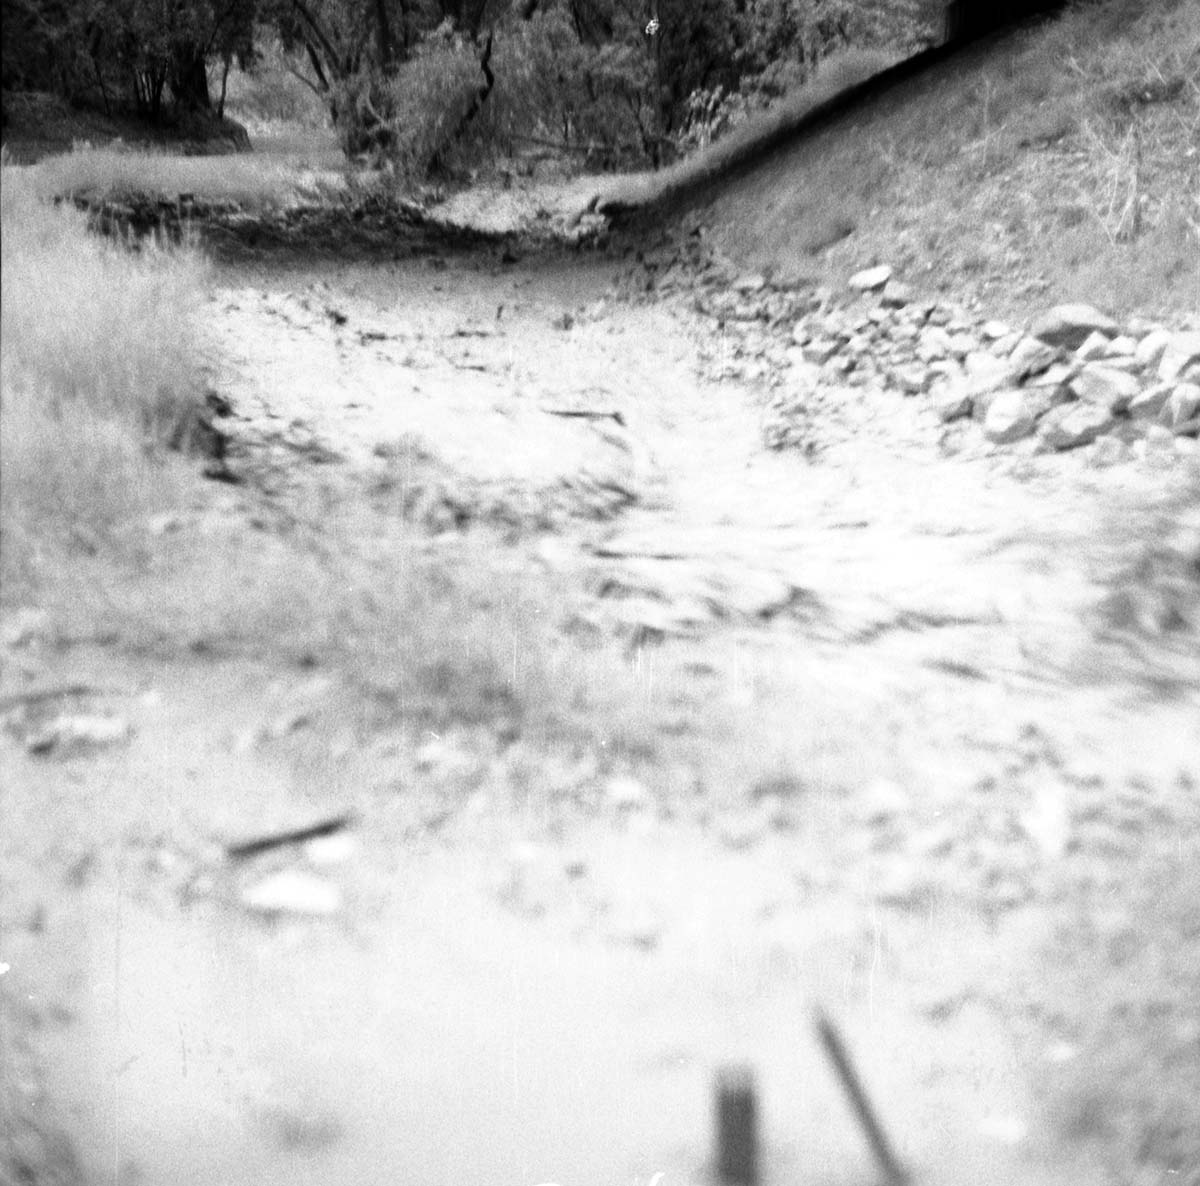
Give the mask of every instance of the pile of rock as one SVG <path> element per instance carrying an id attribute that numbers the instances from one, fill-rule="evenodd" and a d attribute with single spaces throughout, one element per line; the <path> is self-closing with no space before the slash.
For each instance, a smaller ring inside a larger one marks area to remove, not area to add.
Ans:
<path id="1" fill-rule="evenodd" d="M 1123 326 L 1088 305 L 1062 305 L 1048 311 L 1024 331 L 933 300 L 918 299 L 882 265 L 856 274 L 848 283 L 857 298 L 840 308 L 829 292 L 802 292 L 753 276 L 718 280 L 710 273 L 695 305 L 718 320 L 726 339 L 734 341 L 722 373 L 745 380 L 767 380 L 779 389 L 771 402 L 777 411 L 809 409 L 833 388 L 888 390 L 929 399 L 943 422 L 974 419 L 986 439 L 998 445 L 1030 439 L 1032 448 L 1047 451 L 1071 449 L 1107 437 L 1115 459 L 1139 439 L 1158 440 L 1182 453 L 1196 453 L 1200 434 L 1200 318 L 1173 330 L 1135 318 Z M 786 431 L 773 443 L 790 441 Z"/>

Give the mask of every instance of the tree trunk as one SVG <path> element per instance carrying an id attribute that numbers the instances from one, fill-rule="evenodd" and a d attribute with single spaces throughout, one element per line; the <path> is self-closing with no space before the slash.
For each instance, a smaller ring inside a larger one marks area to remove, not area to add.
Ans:
<path id="1" fill-rule="evenodd" d="M 385 75 L 390 74 L 394 63 L 394 46 L 387 11 L 387 0 L 374 0 L 374 9 L 378 60 L 380 68 Z"/>
<path id="2" fill-rule="evenodd" d="M 217 113 L 218 120 L 224 120 L 224 112 L 227 90 L 227 82 L 232 60 L 232 55 L 227 53 L 223 60 L 223 66 L 220 95 L 218 100 Z"/>
<path id="3" fill-rule="evenodd" d="M 176 48 L 173 57 L 170 85 L 176 108 L 192 111 L 210 111 L 212 106 L 208 85 L 206 58 L 202 47 L 191 43 Z"/>

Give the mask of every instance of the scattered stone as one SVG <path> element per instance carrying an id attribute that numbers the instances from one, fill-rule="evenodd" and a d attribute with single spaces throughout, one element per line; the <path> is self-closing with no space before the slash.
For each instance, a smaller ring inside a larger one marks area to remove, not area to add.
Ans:
<path id="1" fill-rule="evenodd" d="M 1082 362 L 1094 361 L 1107 355 L 1109 345 L 1111 338 L 1099 332 L 1092 332 L 1074 352 L 1076 359 Z"/>
<path id="2" fill-rule="evenodd" d="M 0 630 L 0 645 L 6 648 L 18 649 L 43 640 L 50 635 L 49 615 L 43 610 L 26 607 L 22 607 L 6 612 Z"/>
<path id="3" fill-rule="evenodd" d="M 823 365 L 836 355 L 840 347 L 838 342 L 828 338 L 813 340 L 803 346 L 804 355 L 807 360 L 818 365 Z"/>
<path id="4" fill-rule="evenodd" d="M 906 366 L 893 367 L 889 372 L 889 379 L 893 386 L 906 395 L 915 395 L 923 393 L 929 387 L 930 375 L 926 369 L 917 364 L 911 364 Z"/>
<path id="5" fill-rule="evenodd" d="M 966 389 L 969 394 L 976 396 L 998 391 L 1012 385 L 1015 381 L 1012 366 L 1007 362 L 996 358 L 988 352 L 977 351 L 968 353 L 964 359 L 966 374 Z"/>
<path id="6" fill-rule="evenodd" d="M 286 869 L 270 875 L 246 887 L 239 896 L 242 904 L 249 909 L 265 915 L 292 914 L 317 917 L 334 915 L 341 908 L 341 893 L 335 885 L 323 878 L 298 869 Z"/>
<path id="7" fill-rule="evenodd" d="M 735 291 L 743 295 L 748 295 L 758 293 L 766 287 L 767 282 L 764 275 L 757 273 L 742 276 L 736 279 L 732 286 Z"/>
<path id="8" fill-rule="evenodd" d="M 855 291 L 866 292 L 884 288 L 892 276 L 892 269 L 886 265 L 878 265 L 858 272 L 851 276 L 848 282 L 849 287 Z"/>
<path id="9" fill-rule="evenodd" d="M 1050 345 L 1075 351 L 1093 333 L 1098 332 L 1114 338 L 1119 332 L 1119 325 L 1109 317 L 1093 307 L 1085 304 L 1064 304 L 1055 307 L 1037 319 L 1030 330 L 1034 337 Z"/>
<path id="10" fill-rule="evenodd" d="M 1030 407 L 1025 393 L 1019 389 L 1011 389 L 996 394 L 991 401 L 984 419 L 984 434 L 991 442 L 999 444 L 1010 443 L 1028 436 L 1034 431 L 1036 419 Z"/>
<path id="11" fill-rule="evenodd" d="M 1171 333 L 1164 329 L 1155 329 L 1146 334 L 1139 342 L 1134 353 L 1135 360 L 1140 367 L 1146 370 L 1157 368 L 1171 340 Z"/>
<path id="12" fill-rule="evenodd" d="M 898 281 L 889 278 L 884 287 L 880 298 L 883 306 L 887 308 L 899 308 L 908 305 L 912 298 L 912 292 L 910 286 Z"/>
<path id="13" fill-rule="evenodd" d="M 133 730 L 129 722 L 122 717 L 104 714 L 80 714 L 66 713 L 53 718 L 30 731 L 25 740 L 26 749 L 32 754 L 43 756 L 53 754 L 66 757 L 124 742 L 132 736 Z"/>
<path id="14" fill-rule="evenodd" d="M 646 788 L 640 781 L 630 776 L 620 775 L 609 779 L 605 787 L 606 798 L 615 807 L 622 810 L 632 810 L 644 806 L 648 799 Z"/>
<path id="15" fill-rule="evenodd" d="M 1172 335 L 1162 354 L 1158 367 L 1158 378 L 1165 382 L 1172 382 L 1184 376 L 1186 370 L 1194 364 L 1200 364 L 1200 332 L 1183 332 Z"/>
<path id="16" fill-rule="evenodd" d="M 1059 450 L 1069 449 L 1090 443 L 1112 426 L 1114 420 L 1106 407 L 1088 402 L 1079 402 L 1052 408 L 1039 423 L 1039 437 L 1048 448 Z"/>
<path id="17" fill-rule="evenodd" d="M 1031 336 L 1023 336 L 1008 357 L 1008 365 L 1017 380 L 1023 380 L 1031 376 L 1043 373 L 1057 360 L 1059 352 L 1056 348 Z"/>
<path id="18" fill-rule="evenodd" d="M 1180 427 L 1200 414 L 1200 384 L 1185 382 L 1177 385 L 1171 390 L 1162 412 L 1162 421 L 1174 429 Z"/>
<path id="19" fill-rule="evenodd" d="M 875 826 L 889 822 L 897 816 L 907 813 L 911 808 L 912 801 L 909 793 L 898 783 L 888 778 L 877 778 L 865 787 L 861 795 L 860 804 L 860 816 L 864 823 Z"/>
<path id="20" fill-rule="evenodd" d="M 1088 363 L 1071 382 L 1071 390 L 1082 400 L 1102 406 L 1112 413 L 1118 414 L 1127 410 L 1134 396 L 1138 394 L 1140 387 L 1138 380 L 1126 372 L 1096 363 Z"/>
<path id="21" fill-rule="evenodd" d="M 1091 463 L 1097 467 L 1103 468 L 1129 460 L 1131 456 L 1131 448 L 1126 442 L 1112 435 L 1106 435 L 1098 438 L 1092 445 Z"/>
<path id="22" fill-rule="evenodd" d="M 1120 335 L 1108 342 L 1104 357 L 1112 361 L 1128 358 L 1133 359 L 1138 343 L 1134 338 L 1127 335 Z"/>
<path id="23" fill-rule="evenodd" d="M 948 357 L 952 353 L 951 346 L 951 337 L 942 327 L 935 325 L 928 325 L 920 333 L 916 353 L 918 359 L 925 362 L 931 362 Z"/>
<path id="24" fill-rule="evenodd" d="M 947 423 L 960 418 L 972 416 L 974 407 L 974 399 L 961 385 L 950 384 L 934 392 L 934 407 L 942 422 Z"/>

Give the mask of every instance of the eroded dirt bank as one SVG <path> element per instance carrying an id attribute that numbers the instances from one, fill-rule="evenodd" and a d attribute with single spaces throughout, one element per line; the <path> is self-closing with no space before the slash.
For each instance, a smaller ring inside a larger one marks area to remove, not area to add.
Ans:
<path id="1" fill-rule="evenodd" d="M 1084 981 L 1058 978 L 1083 934 L 1139 963 L 1142 940 L 1110 905 L 1144 875 L 1184 885 L 1195 862 L 1199 681 L 1187 643 L 1102 630 L 1111 573 L 1195 481 L 1186 460 L 1151 455 L 1097 467 L 1087 453 L 1035 456 L 971 445 L 950 455 L 934 408 L 904 396 L 849 397 L 809 425 L 815 450 L 767 451 L 763 383 L 715 379 L 723 334 L 680 296 L 645 302 L 626 260 L 519 262 L 455 256 L 375 266 L 246 265 L 218 270 L 210 307 L 214 391 L 229 404 L 227 466 L 241 484 L 198 483 L 194 513 L 147 529 L 172 536 L 233 534 L 309 554 L 384 603 L 411 555 L 413 526 L 444 560 L 522 573 L 551 588 L 567 666 L 586 668 L 588 639 L 622 638 L 650 737 L 645 747 L 542 739 L 507 721 L 415 732 L 401 703 L 380 707 L 360 669 L 258 653 L 161 659 L 91 642 L 55 648 L 35 615 L 7 632 L 5 671 L 9 734 L 0 753 L 8 806 L 4 922 L 9 1011 L 48 1069 L 45 1085 L 90 1181 L 169 1183 L 532 1183 L 701 1182 L 709 1172 L 712 1072 L 724 1062 L 749 1061 L 761 1083 L 766 1182 L 869 1183 L 872 1162 L 812 1034 L 809 1006 L 820 1001 L 839 1018 L 901 1154 L 922 1183 L 1099 1183 L 1123 1137 L 1100 1095 L 1065 1121 L 1045 1104 L 1047 1085 L 1095 1055 L 1078 1023 Z M 1195 992 L 1165 1002 L 1155 1058 L 1194 1056 Z M 128 728 L 114 744 L 70 750 L 61 721 L 105 712 Z M 1200 1137 L 1183 1122 L 1154 1154 L 1196 1182 Z M 239 856 L 229 845 L 324 820 L 331 834 Z M 31 689 L 89 689 L 34 701 Z"/>

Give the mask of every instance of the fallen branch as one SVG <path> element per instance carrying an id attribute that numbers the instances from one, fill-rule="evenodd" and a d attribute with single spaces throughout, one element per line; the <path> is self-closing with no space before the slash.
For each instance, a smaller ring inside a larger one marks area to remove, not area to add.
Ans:
<path id="1" fill-rule="evenodd" d="M 233 860 L 246 859 L 277 848 L 306 843 L 311 840 L 335 834 L 349 827 L 353 822 L 354 816 L 347 813 L 305 827 L 272 834 L 225 846 L 226 855 Z"/>

